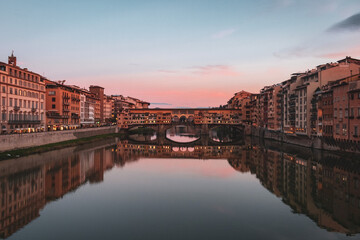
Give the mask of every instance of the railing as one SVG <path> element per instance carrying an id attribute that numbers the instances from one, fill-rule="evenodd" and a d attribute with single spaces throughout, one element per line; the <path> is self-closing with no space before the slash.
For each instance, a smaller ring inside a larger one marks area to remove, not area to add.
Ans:
<path id="1" fill-rule="evenodd" d="M 39 120 L 9 120 L 9 122 L 7 123 L 12 124 L 39 124 L 42 122 Z"/>

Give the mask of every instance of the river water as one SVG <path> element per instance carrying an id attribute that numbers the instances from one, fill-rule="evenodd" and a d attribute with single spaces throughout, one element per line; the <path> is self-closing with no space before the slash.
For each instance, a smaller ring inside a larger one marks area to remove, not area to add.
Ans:
<path id="1" fill-rule="evenodd" d="M 349 159 L 328 153 L 254 139 L 244 139 L 223 143 L 217 138 L 204 141 L 196 132 L 180 129 L 168 133 L 169 140 L 160 142 L 152 136 L 134 138 L 127 140 L 113 139 L 0 162 L 0 210 L 1 214 L 0 237 L 10 239 L 358 239 L 360 231 L 360 160 L 355 157 Z M 183 143 L 186 136 L 190 143 Z"/>

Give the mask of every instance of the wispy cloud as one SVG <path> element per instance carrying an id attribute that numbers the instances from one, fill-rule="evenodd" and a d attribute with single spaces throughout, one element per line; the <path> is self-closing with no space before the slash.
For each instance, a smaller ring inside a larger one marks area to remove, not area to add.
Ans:
<path id="1" fill-rule="evenodd" d="M 347 30 L 348 31 L 356 31 L 360 29 L 360 13 L 357 13 L 344 20 L 337 23 L 330 27 L 327 31 L 330 32 L 334 32 Z"/>
<path id="2" fill-rule="evenodd" d="M 154 102 L 156 103 L 151 103 L 151 105 L 163 105 L 168 106 L 173 105 L 169 103 L 159 102 L 158 103 Z"/>
<path id="3" fill-rule="evenodd" d="M 172 70 L 168 70 L 160 69 L 156 72 L 171 74 L 177 73 L 177 71 Z"/>
<path id="4" fill-rule="evenodd" d="M 212 75 L 231 76 L 239 76 L 240 74 L 241 73 L 235 70 L 231 67 L 226 65 L 206 65 L 204 66 L 194 66 L 190 68 L 195 70 L 192 72 L 196 74 L 207 75 Z"/>
<path id="5" fill-rule="evenodd" d="M 221 39 L 231 35 L 236 32 L 236 29 L 232 28 L 228 29 L 226 29 L 216 33 L 212 35 L 212 38 L 215 39 Z"/>
<path id="6" fill-rule="evenodd" d="M 359 44 L 352 39 L 358 39 L 360 36 L 360 32 L 357 30 L 360 30 L 360 13 L 348 17 L 344 20 L 337 23 L 333 25 L 329 28 L 315 36 L 311 36 L 305 41 L 295 46 L 288 48 L 282 49 L 274 53 L 273 55 L 279 58 L 289 59 L 292 58 L 311 57 L 330 58 L 341 58 L 347 56 L 359 56 Z"/>

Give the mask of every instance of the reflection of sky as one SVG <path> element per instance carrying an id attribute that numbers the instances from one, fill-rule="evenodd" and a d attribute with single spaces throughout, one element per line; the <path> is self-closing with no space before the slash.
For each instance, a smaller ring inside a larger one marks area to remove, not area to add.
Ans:
<path id="1" fill-rule="evenodd" d="M 209 0 L 184 1 L 146 0 L 112 0 L 100 1 L 90 0 L 64 1 L 17 0 L 15 1 L 1 1 L 0 22 L 4 23 L 1 28 L 0 60 L 5 61 L 13 48 L 21 66 L 42 74 L 53 80 L 67 79 L 68 83 L 86 87 L 92 84 L 101 84 L 107 94 L 121 94 L 133 96 L 155 103 L 154 107 L 205 107 L 222 105 L 237 91 L 244 89 L 257 93 L 262 86 L 274 84 L 287 79 L 294 72 L 303 71 L 323 63 L 336 61 L 345 56 L 360 57 L 359 43 L 353 39 L 359 39 L 359 29 L 338 29 L 327 31 L 330 27 L 359 12 L 360 0 L 260 0 L 256 1 L 236 0 L 221 1 Z"/>
<path id="2" fill-rule="evenodd" d="M 49 204 L 41 213 L 41 217 L 35 220 L 20 231 L 14 234 L 10 239 L 163 239 L 237 239 L 241 238 L 248 239 L 326 239 L 332 237 L 341 239 L 345 236 L 329 233 L 317 227 L 308 217 L 293 214 L 290 208 L 263 187 L 253 175 L 237 172 L 224 160 L 161 159 L 142 159 L 122 168 L 116 168 L 106 173 L 104 182 L 97 184 L 88 184 L 56 202 Z"/>
<path id="3" fill-rule="evenodd" d="M 166 135 L 167 138 L 173 141 L 182 143 L 187 142 L 191 142 L 196 140 L 200 138 L 199 137 L 201 129 L 196 128 L 192 126 L 176 126 L 167 130 Z"/>

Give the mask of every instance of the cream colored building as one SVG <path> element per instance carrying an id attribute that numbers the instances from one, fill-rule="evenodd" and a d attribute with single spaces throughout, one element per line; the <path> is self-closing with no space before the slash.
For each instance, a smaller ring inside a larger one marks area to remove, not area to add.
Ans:
<path id="1" fill-rule="evenodd" d="M 46 94 L 44 78 L 38 74 L 30 71 L 26 68 L 21 68 L 16 65 L 16 57 L 12 54 L 8 59 L 8 63 L 0 62 L 0 113 L 1 111 L 0 120 L 0 133 L 26 132 L 45 131 L 45 92 Z"/>

